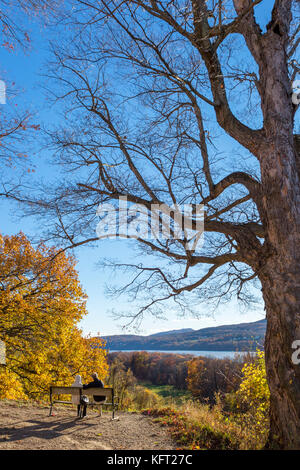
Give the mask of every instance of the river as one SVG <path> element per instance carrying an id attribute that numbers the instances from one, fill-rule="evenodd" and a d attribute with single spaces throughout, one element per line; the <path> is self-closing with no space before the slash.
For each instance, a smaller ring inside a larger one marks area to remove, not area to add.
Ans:
<path id="1" fill-rule="evenodd" d="M 150 353 L 155 353 L 155 352 L 171 354 L 180 354 L 180 355 L 184 354 L 188 355 L 199 356 L 210 357 L 220 359 L 228 358 L 233 359 L 235 356 L 247 354 L 247 351 L 240 352 L 238 351 L 189 351 L 175 350 L 169 351 L 163 350 L 142 350 Z M 138 352 L 143 351 L 141 350 L 110 350 L 108 351 L 112 353 L 115 352 Z M 255 355 L 255 352 L 250 353 Z"/>

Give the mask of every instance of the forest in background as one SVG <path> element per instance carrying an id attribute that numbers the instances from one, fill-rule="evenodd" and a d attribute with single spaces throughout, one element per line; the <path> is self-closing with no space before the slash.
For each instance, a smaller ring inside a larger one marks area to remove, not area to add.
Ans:
<path id="1" fill-rule="evenodd" d="M 242 377 L 242 371 L 244 363 L 251 363 L 255 359 L 249 354 L 242 355 L 237 355 L 235 361 L 228 358 L 223 359 L 219 359 L 207 357 L 197 357 L 187 354 L 162 353 L 156 352 L 137 351 L 135 352 L 117 352 L 109 353 L 108 360 L 111 370 L 115 370 L 120 374 L 131 375 L 140 383 L 148 384 L 158 386 L 171 386 L 175 389 L 189 391 L 193 397 L 203 402 L 214 403 L 216 394 L 220 393 L 223 394 L 236 391 L 241 383 Z"/>

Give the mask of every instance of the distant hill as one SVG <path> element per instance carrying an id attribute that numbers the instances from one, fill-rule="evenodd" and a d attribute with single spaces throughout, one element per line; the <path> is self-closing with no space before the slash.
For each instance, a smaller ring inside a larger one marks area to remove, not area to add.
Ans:
<path id="1" fill-rule="evenodd" d="M 130 335 L 116 335 L 103 337 L 107 343 L 107 347 L 112 350 L 160 350 L 173 351 L 177 350 L 188 351 L 195 351 L 199 350 L 208 351 L 245 351 L 254 350 L 258 347 L 262 348 L 266 329 L 266 320 L 261 320 L 256 322 L 231 325 L 226 325 L 195 330 L 189 329 L 177 330 L 153 334 L 148 336 Z"/>
<path id="2" fill-rule="evenodd" d="M 163 332 L 156 333 L 151 335 L 151 337 L 155 337 L 159 336 L 170 335 L 174 334 L 190 332 L 195 331 L 191 328 L 184 328 L 186 329 L 171 330 Z"/>

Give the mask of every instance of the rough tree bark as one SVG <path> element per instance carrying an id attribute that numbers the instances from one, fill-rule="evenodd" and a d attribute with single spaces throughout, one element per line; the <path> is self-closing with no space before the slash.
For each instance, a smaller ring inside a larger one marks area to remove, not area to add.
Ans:
<path id="1" fill-rule="evenodd" d="M 267 143 L 262 148 L 259 156 L 261 171 L 263 213 L 262 217 L 265 230 L 265 244 L 268 254 L 261 267 L 258 267 L 258 274 L 261 281 L 267 316 L 267 331 L 265 345 L 267 376 L 271 394 L 271 405 L 270 416 L 271 420 L 269 444 L 285 448 L 300 449 L 300 366 L 292 363 L 292 342 L 300 338 L 300 183 L 297 168 L 297 154 L 293 139 L 294 116 L 295 111 L 290 94 L 290 83 L 287 64 L 286 42 L 290 19 L 290 1 L 281 1 L 274 13 L 274 18 L 262 40 L 259 59 L 262 106 Z"/>

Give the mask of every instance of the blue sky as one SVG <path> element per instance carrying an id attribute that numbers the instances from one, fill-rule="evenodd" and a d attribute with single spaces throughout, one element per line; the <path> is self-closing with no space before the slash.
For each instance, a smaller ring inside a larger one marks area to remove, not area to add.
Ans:
<path id="1" fill-rule="evenodd" d="M 112 308 L 116 310 L 123 309 L 124 299 L 108 299 L 105 295 L 105 284 L 113 280 L 113 274 L 96 266 L 97 260 L 104 256 L 108 257 L 129 258 L 135 256 L 133 248 L 133 241 L 117 240 L 107 240 L 99 242 L 95 248 L 86 247 L 77 251 L 79 277 L 84 288 L 88 295 L 88 316 L 81 322 L 84 333 L 116 334 L 124 332 L 122 328 L 122 321 L 115 321 L 109 312 Z M 44 64 L 48 56 L 48 37 L 51 32 L 37 23 L 28 24 L 28 28 L 32 41 L 32 50 L 25 54 L 19 49 L 12 53 L 0 47 L 1 78 L 9 83 L 15 82 L 18 89 L 22 91 L 18 96 L 16 100 L 20 106 L 30 110 L 35 113 L 34 123 L 51 123 L 57 119 L 55 112 L 47 102 L 41 86 L 46 81 L 41 76 L 44 70 Z M 174 314 L 166 313 L 167 320 L 159 320 L 152 317 L 145 317 L 140 330 L 141 334 L 150 334 L 155 332 L 189 327 L 196 329 L 223 324 L 237 323 L 260 320 L 264 317 L 263 304 L 259 305 L 256 310 L 248 311 L 241 313 L 236 302 L 232 302 L 217 309 L 214 316 L 207 316 L 207 310 L 203 304 L 199 309 L 200 318 L 196 319 L 191 317 L 179 318 Z M 0 230 L 4 234 L 13 234 L 21 230 L 30 236 L 39 234 L 39 224 L 33 220 L 26 218 L 19 219 L 15 214 L 15 206 L 2 200 Z M 56 178 L 55 169 L 49 165 L 49 155 L 40 151 L 33 154 L 37 178 Z M 257 10 L 257 16 L 263 30 L 269 19 L 269 14 L 274 1 L 264 0 Z M 40 146 L 37 141 L 36 149 Z"/>

